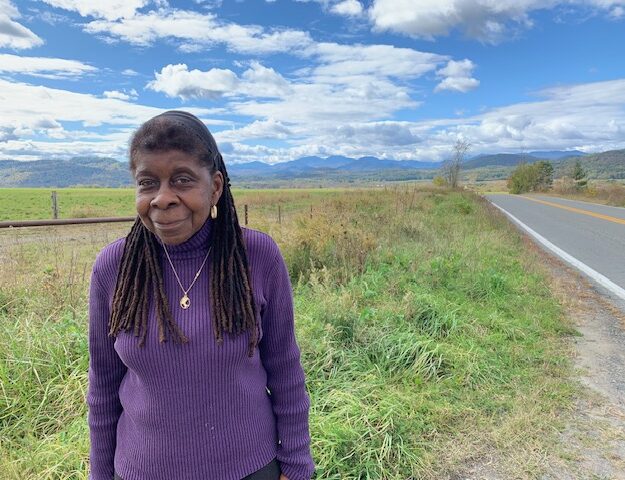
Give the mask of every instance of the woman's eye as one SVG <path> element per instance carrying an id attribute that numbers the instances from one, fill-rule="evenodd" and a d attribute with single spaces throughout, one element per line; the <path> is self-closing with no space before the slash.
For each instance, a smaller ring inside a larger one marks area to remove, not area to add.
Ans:
<path id="1" fill-rule="evenodd" d="M 188 183 L 192 180 L 186 177 L 179 177 L 175 179 L 174 182 L 175 183 L 179 185 L 183 185 Z"/>
<path id="2" fill-rule="evenodd" d="M 154 180 L 148 179 L 140 179 L 142 180 L 138 180 L 137 185 L 141 187 L 149 187 L 154 185 L 155 184 Z"/>

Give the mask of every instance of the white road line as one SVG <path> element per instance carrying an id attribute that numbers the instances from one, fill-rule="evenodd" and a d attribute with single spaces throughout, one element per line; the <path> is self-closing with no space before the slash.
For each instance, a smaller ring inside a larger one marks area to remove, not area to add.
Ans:
<path id="1" fill-rule="evenodd" d="M 552 243 L 501 207 L 492 202 L 490 203 L 500 210 L 535 239 L 545 247 L 550 250 L 561 258 L 587 275 L 599 284 L 623 300 L 625 300 L 625 290 L 613 282 L 603 275 L 588 266 L 579 260 L 567 253 Z"/>

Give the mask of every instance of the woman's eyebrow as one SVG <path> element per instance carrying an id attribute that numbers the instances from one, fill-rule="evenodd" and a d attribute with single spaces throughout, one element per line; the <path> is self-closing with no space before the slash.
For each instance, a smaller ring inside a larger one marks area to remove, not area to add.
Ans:
<path id="1" fill-rule="evenodd" d="M 185 173 L 193 176 L 197 176 L 193 170 L 188 167 L 184 166 L 179 166 L 181 167 L 176 167 L 171 171 L 171 175 L 173 175 L 181 173 Z M 148 168 L 142 169 L 137 169 L 134 176 L 145 175 L 154 176 L 158 176 L 158 174 L 154 173 Z"/>
<path id="2" fill-rule="evenodd" d="M 181 167 L 175 167 L 171 174 L 186 173 L 190 174 L 194 176 L 196 175 L 194 171 L 188 167 L 184 166 L 179 166 Z"/>
<path id="3" fill-rule="evenodd" d="M 136 170 L 135 171 L 135 176 L 144 175 L 153 175 L 151 171 L 148 169 L 138 169 Z"/>

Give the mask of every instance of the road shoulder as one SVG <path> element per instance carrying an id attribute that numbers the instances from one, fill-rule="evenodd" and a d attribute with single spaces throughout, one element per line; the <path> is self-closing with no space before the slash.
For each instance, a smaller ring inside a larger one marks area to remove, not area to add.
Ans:
<path id="1" fill-rule="evenodd" d="M 540 477 L 518 466 L 512 469 L 508 459 L 503 458 L 494 451 L 488 453 L 447 478 L 451 480 L 498 480 L 538 478 L 542 480 L 625 479 L 625 311 L 619 308 L 604 292 L 600 292 L 586 277 L 560 259 L 542 249 L 527 235 L 523 233 L 524 247 L 540 258 L 550 282 L 552 292 L 560 301 L 568 324 L 578 332 L 578 336 L 572 336 L 568 345 L 574 366 L 574 382 L 579 382 L 580 388 L 570 410 L 559 412 L 558 424 L 562 426 L 555 436 L 558 440 L 550 451 L 544 452 Z"/>

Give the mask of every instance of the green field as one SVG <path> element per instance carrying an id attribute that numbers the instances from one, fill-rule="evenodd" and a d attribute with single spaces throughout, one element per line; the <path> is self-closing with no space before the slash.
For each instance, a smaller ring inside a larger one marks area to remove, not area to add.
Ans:
<path id="1" fill-rule="evenodd" d="M 561 413 L 571 407 L 576 391 L 568 355 L 572 332 L 551 289 L 540 260 L 525 247 L 519 234 L 503 217 L 473 193 L 405 185 L 393 189 L 236 191 L 240 219 L 244 202 L 251 206 L 250 226 L 268 232 L 280 244 L 294 284 L 297 332 L 311 400 L 312 449 L 319 479 L 415 479 L 464 478 L 467 466 L 493 454 L 503 461 L 504 478 L 538 478 L 547 460 L 562 451 L 557 442 Z M 88 432 L 84 399 L 87 386 L 86 294 L 90 269 L 97 251 L 127 229 L 128 225 L 93 225 L 0 231 L 0 470 L 3 480 L 86 479 L 88 466 Z M 122 216 L 133 212 L 131 190 L 62 190 L 60 195 L 73 199 L 72 208 L 97 209 Z M 2 196 L 35 200 L 40 192 L 45 210 L 45 191 L 1 191 Z M 17 210 L 3 210 L 3 217 L 17 218 Z M 284 214 L 278 224 L 277 205 Z"/>
<path id="2" fill-rule="evenodd" d="M 56 189 L 59 218 L 118 217 L 133 216 L 135 212 L 134 207 L 134 189 L 128 188 L 67 188 Z M 239 208 L 241 219 L 243 215 L 243 205 L 248 204 L 250 210 L 273 208 L 277 217 L 277 206 L 281 205 L 286 213 L 312 205 L 317 198 L 336 194 L 344 190 L 333 188 L 322 189 L 233 189 L 233 194 Z M 0 221 L 47 219 L 53 218 L 51 196 L 53 189 L 35 188 L 0 188 Z"/>
<path id="3" fill-rule="evenodd" d="M 59 218 L 74 218 L 120 216 L 134 215 L 134 189 L 90 188 L 76 188 L 74 189 L 56 189 Z M 2 188 L 0 192 L 0 221 L 9 220 L 20 220 L 49 219 L 53 218 L 51 196 L 52 189 L 36 188 Z"/>

